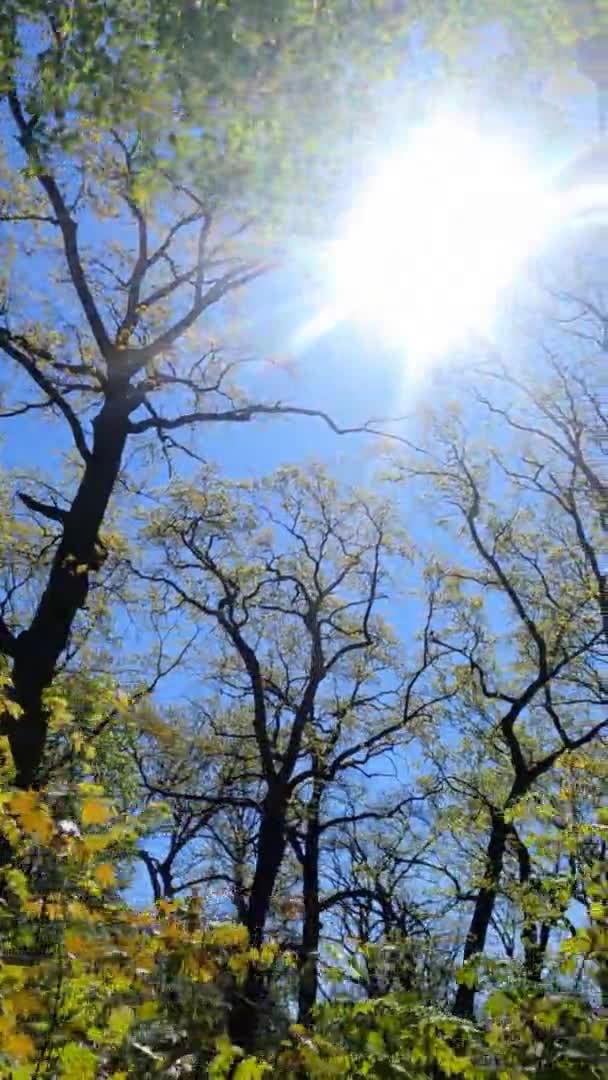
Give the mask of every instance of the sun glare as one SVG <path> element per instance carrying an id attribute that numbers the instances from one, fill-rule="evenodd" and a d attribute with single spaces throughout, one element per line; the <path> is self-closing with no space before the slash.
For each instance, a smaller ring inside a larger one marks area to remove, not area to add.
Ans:
<path id="1" fill-rule="evenodd" d="M 391 340 L 406 347 L 410 364 L 421 365 L 463 340 L 471 331 L 489 333 L 498 300 L 529 253 L 537 249 L 547 225 L 548 206 L 541 184 L 511 146 L 488 137 L 461 119 L 445 115 L 414 136 L 401 157 L 391 160 L 370 185 L 360 205 L 354 211 L 331 257 L 337 308 L 341 318 L 371 321 Z"/>

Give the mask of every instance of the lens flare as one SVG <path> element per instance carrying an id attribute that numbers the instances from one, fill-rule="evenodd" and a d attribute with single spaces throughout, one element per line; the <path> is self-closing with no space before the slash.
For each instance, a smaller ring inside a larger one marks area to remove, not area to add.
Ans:
<path id="1" fill-rule="evenodd" d="M 554 212 L 540 177 L 536 177 L 511 145 L 485 136 L 473 125 L 457 117 L 443 115 L 414 136 L 401 156 L 387 162 L 351 215 L 344 232 L 336 244 L 330 260 L 337 308 L 342 318 L 373 322 L 388 338 L 405 346 L 411 363 L 422 364 L 462 341 L 470 332 L 489 333 L 499 298 L 529 254 L 538 250 Z"/>

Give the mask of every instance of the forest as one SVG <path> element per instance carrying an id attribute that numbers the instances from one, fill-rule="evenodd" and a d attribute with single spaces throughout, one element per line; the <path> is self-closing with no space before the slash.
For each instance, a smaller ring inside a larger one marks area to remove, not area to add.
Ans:
<path id="1" fill-rule="evenodd" d="M 468 326 L 493 287 L 489 268 L 515 230 L 502 187 L 476 234 L 459 201 L 459 175 L 484 177 L 483 148 L 508 129 L 555 166 L 559 148 L 595 139 L 594 80 L 600 92 L 600 126 L 608 87 L 608 7 L 599 1 L 462 0 L 3 0 L 0 42 L 0 1079 L 25 1080 L 400 1078 L 404 1080 L 606 1080 L 608 1076 L 608 693 L 608 260 L 602 211 L 564 222 L 502 282 L 489 322 Z M 428 143 L 416 143 L 389 208 L 378 198 L 339 266 L 351 292 L 332 295 L 331 243 L 367 181 L 414 130 L 427 131 L 448 103 L 443 160 L 423 181 L 436 195 L 426 224 L 406 182 Z M 482 117 L 480 142 L 453 134 L 453 110 Z M 517 219 L 528 248 L 541 214 L 529 195 Z M 468 255 L 478 275 L 464 280 Z"/>

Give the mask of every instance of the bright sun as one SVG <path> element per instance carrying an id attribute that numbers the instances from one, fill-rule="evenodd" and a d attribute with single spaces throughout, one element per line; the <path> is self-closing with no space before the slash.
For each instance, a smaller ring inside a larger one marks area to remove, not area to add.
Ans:
<path id="1" fill-rule="evenodd" d="M 541 184 L 511 146 L 484 136 L 473 125 L 453 116 L 442 116 L 414 136 L 402 156 L 389 162 L 369 187 L 361 203 L 353 213 L 331 257 L 339 317 L 373 322 L 392 340 L 407 347 L 410 360 L 419 365 L 461 341 L 471 332 L 489 332 L 498 300 L 529 253 L 537 249 L 547 226 L 548 205 Z"/>

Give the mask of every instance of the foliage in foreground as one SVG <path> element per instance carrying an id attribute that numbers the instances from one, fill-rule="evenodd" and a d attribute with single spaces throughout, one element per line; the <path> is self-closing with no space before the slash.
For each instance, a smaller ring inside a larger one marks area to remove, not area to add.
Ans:
<path id="1" fill-rule="evenodd" d="M 229 923 L 210 922 L 196 894 L 183 901 L 160 900 L 151 911 L 131 908 L 120 898 L 121 868 L 141 833 L 154 826 L 151 816 L 137 821 L 119 814 L 98 786 L 86 781 L 41 793 L 5 790 L 0 800 L 0 825 L 4 840 L 20 857 L 2 867 L 2 956 L 0 962 L 0 1075 L 17 1080 L 42 1077 L 72 1080 L 196 1076 L 254 1078 L 268 1074 L 287 1078 L 345 1076 L 435 1078 L 456 1076 L 502 1080 L 531 1077 L 570 1080 L 607 1077 L 608 1046 L 605 1015 L 574 994 L 524 985 L 507 966 L 495 973 L 480 1023 L 475 1025 L 419 1002 L 413 992 L 359 1000 L 334 994 L 332 1003 L 317 1010 L 311 1027 L 293 1024 L 279 1002 L 278 988 L 289 976 L 292 958 L 272 942 L 251 949 L 245 928 Z M 226 1032 L 226 1010 L 253 969 L 264 983 L 266 1016 L 254 1057 L 231 1044 Z M 568 976 L 580 955 L 601 971 L 607 952 L 602 865 L 589 868 L 589 888 L 595 899 L 593 925 L 568 938 L 553 976 Z"/>

